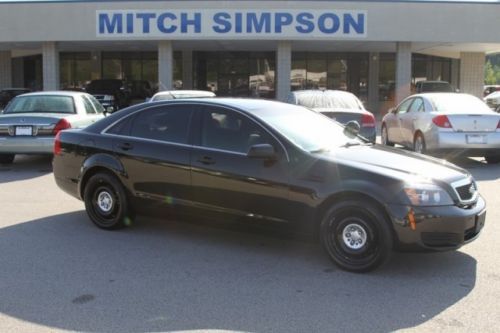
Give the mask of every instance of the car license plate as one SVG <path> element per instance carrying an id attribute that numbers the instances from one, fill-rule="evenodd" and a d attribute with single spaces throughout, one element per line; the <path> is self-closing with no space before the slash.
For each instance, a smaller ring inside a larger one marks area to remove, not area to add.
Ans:
<path id="1" fill-rule="evenodd" d="M 468 144 L 485 144 L 486 142 L 486 136 L 484 135 L 467 135 L 466 138 Z"/>
<path id="2" fill-rule="evenodd" d="M 476 216 L 475 227 L 475 232 L 477 233 L 484 227 L 486 215 L 486 211 L 484 211 L 480 213 Z"/>
<path id="3" fill-rule="evenodd" d="M 15 135 L 18 136 L 32 136 L 33 131 L 31 126 L 17 126 L 15 129 Z"/>

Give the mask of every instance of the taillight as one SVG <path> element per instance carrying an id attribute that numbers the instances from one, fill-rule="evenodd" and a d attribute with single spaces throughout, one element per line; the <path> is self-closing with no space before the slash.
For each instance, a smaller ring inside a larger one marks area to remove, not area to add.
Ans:
<path id="1" fill-rule="evenodd" d="M 62 119 L 58 121 L 58 122 L 55 126 L 52 132 L 55 136 L 57 134 L 62 130 L 63 130 L 71 128 L 71 124 L 65 119 L 63 117 Z"/>
<path id="2" fill-rule="evenodd" d="M 59 155 L 61 152 L 62 151 L 60 137 L 61 133 L 60 131 L 56 134 L 55 138 L 53 150 L 54 155 Z"/>
<path id="3" fill-rule="evenodd" d="M 452 128 L 451 124 L 447 116 L 445 115 L 440 115 L 433 118 L 432 121 L 436 126 L 444 128 Z"/>
<path id="4" fill-rule="evenodd" d="M 375 119 L 373 115 L 368 113 L 367 114 L 363 114 L 361 120 L 361 126 L 363 127 L 367 127 L 374 128 L 375 126 Z"/>

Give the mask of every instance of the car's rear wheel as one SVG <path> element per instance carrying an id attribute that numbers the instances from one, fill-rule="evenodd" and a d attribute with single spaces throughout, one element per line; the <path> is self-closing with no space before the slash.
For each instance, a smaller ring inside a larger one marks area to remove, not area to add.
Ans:
<path id="1" fill-rule="evenodd" d="M 415 136 L 414 141 L 414 146 L 413 144 L 414 150 L 415 152 L 421 154 L 425 154 L 426 150 L 426 145 L 425 140 L 422 134 L 421 133 L 417 133 Z"/>
<path id="2" fill-rule="evenodd" d="M 13 163 L 13 162 L 15 158 L 15 154 L 0 154 L 0 164 L 9 164 Z"/>
<path id="3" fill-rule="evenodd" d="M 132 212 L 129 206 L 127 196 L 125 190 L 119 180 L 114 176 L 108 173 L 101 172 L 92 176 L 88 181 L 84 190 L 84 200 L 87 213 L 94 224 L 100 228 L 109 230 L 122 228 L 126 226 L 130 225 L 133 217 Z"/>
<path id="4" fill-rule="evenodd" d="M 386 125 L 385 124 L 382 126 L 381 133 L 381 140 L 383 145 L 392 146 L 394 146 L 394 143 L 390 142 L 388 137 L 388 133 Z"/>
<path id="5" fill-rule="evenodd" d="M 333 261 L 342 269 L 354 272 L 364 272 L 372 270 L 383 264 L 388 258 L 392 250 L 393 244 L 392 234 L 384 216 L 380 210 L 375 206 L 365 201 L 351 200 L 347 200 L 335 204 L 327 211 L 320 225 L 320 237 L 325 250 Z"/>
<path id="6" fill-rule="evenodd" d="M 484 157 L 486 158 L 485 159 L 488 164 L 496 164 L 500 163 L 500 155 L 488 155 Z"/>

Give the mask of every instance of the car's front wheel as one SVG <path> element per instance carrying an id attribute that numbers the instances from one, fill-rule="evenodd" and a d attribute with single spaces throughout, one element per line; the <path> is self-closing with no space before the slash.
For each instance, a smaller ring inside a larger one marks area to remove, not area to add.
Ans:
<path id="1" fill-rule="evenodd" d="M 13 163 L 13 162 L 15 158 L 15 154 L 0 154 L 0 164 L 9 164 Z"/>
<path id="2" fill-rule="evenodd" d="M 426 150 L 426 145 L 425 140 L 422 134 L 421 133 L 417 133 L 415 136 L 414 141 L 414 151 L 417 153 L 421 154 L 425 154 Z"/>
<path id="3" fill-rule="evenodd" d="M 390 142 L 388 136 L 388 131 L 386 125 L 382 125 L 381 134 L 381 141 L 383 145 L 392 146 L 394 146 L 394 143 Z"/>
<path id="4" fill-rule="evenodd" d="M 88 181 L 84 190 L 84 200 L 87 213 L 94 224 L 100 228 L 109 230 L 122 228 L 126 226 L 130 225 L 133 217 L 132 212 L 129 206 L 127 196 L 125 190 L 119 180 L 114 176 L 108 173 L 101 172 L 92 176 Z"/>
<path id="5" fill-rule="evenodd" d="M 335 204 L 326 212 L 320 226 L 320 237 L 324 248 L 332 260 L 342 269 L 354 272 L 364 272 L 372 270 L 378 267 L 387 260 L 392 250 L 393 244 L 392 234 L 384 216 L 380 210 L 374 205 L 365 201 L 355 200 L 346 200 Z"/>

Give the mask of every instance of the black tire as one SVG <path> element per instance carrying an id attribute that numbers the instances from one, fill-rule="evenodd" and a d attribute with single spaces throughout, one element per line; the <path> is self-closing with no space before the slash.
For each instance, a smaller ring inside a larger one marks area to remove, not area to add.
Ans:
<path id="1" fill-rule="evenodd" d="M 422 134 L 421 133 L 417 133 L 414 138 L 413 149 L 416 153 L 423 154 L 427 153 L 426 152 L 426 145 L 425 140 Z"/>
<path id="2" fill-rule="evenodd" d="M 346 200 L 335 204 L 326 212 L 320 226 L 320 238 L 324 249 L 336 265 L 342 269 L 353 272 L 359 273 L 373 270 L 386 262 L 392 252 L 393 244 L 393 239 L 391 231 L 384 215 L 377 207 L 370 203 L 365 201 L 351 200 Z M 358 243 L 354 243 L 355 237 L 358 237 Z M 365 236 L 364 242 L 362 241 L 363 231 Z M 356 232 L 356 235 L 351 235 L 350 232 Z"/>
<path id="3" fill-rule="evenodd" d="M 128 202 L 127 196 L 124 188 L 118 179 L 111 174 L 102 172 L 94 175 L 88 180 L 84 190 L 84 197 L 85 207 L 88 215 L 92 221 L 97 227 L 108 230 L 120 229 L 131 224 L 134 216 Z"/>
<path id="4" fill-rule="evenodd" d="M 381 129 L 381 141 L 382 145 L 393 146 L 394 146 L 394 143 L 390 142 L 388 138 L 388 133 L 386 125 L 384 124 Z"/>
<path id="5" fill-rule="evenodd" d="M 486 158 L 485 159 L 488 164 L 496 164 L 500 163 L 500 155 L 488 155 L 484 157 Z"/>
<path id="6" fill-rule="evenodd" d="M 15 158 L 15 154 L 0 154 L 0 164 L 12 164 Z"/>

